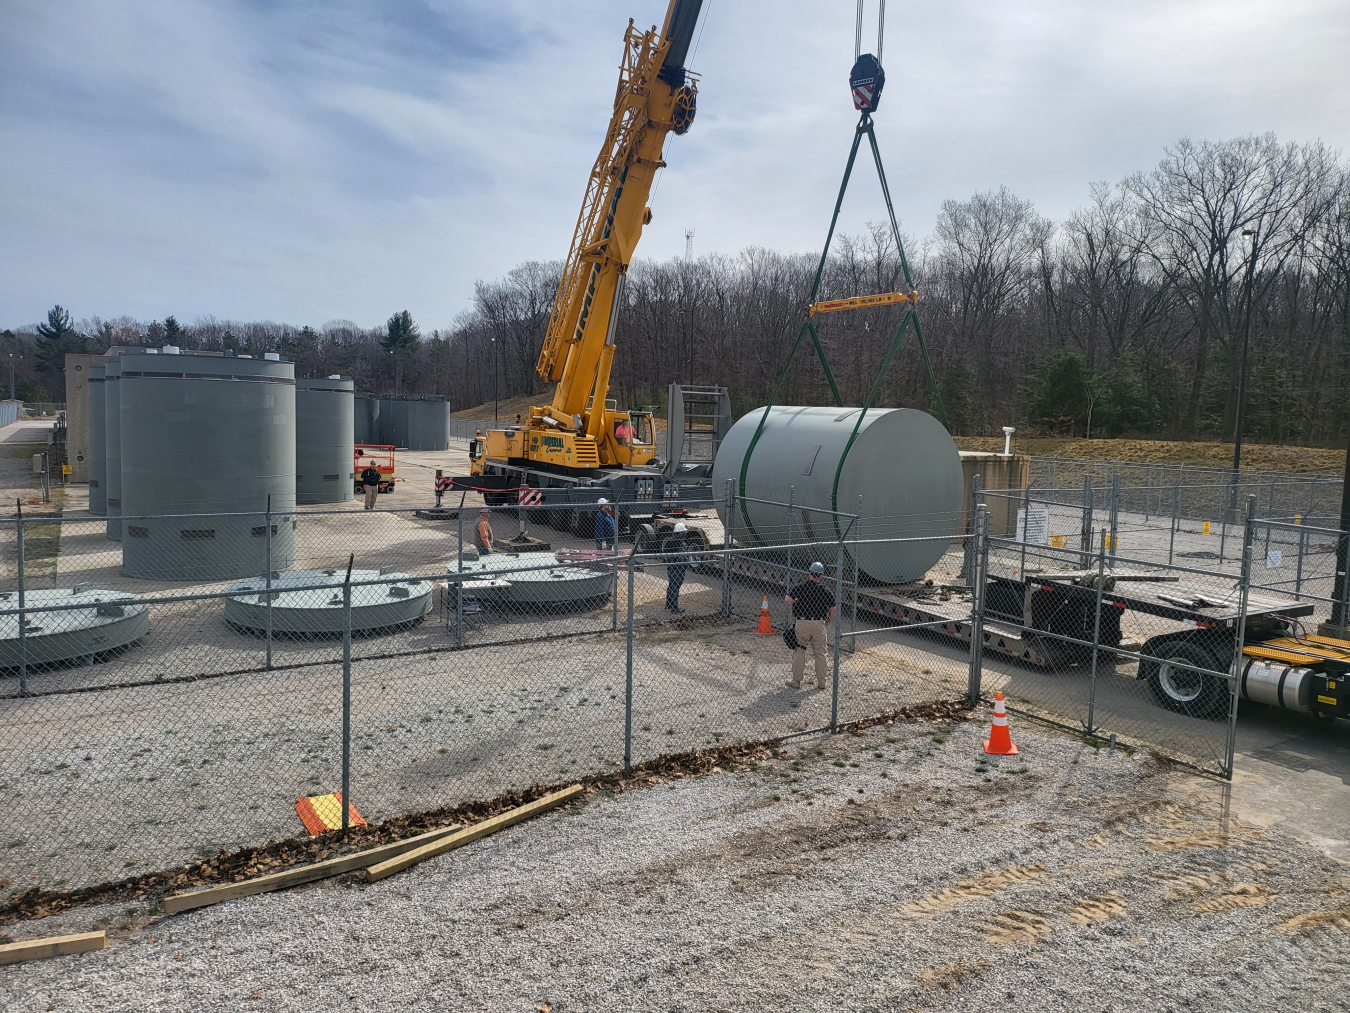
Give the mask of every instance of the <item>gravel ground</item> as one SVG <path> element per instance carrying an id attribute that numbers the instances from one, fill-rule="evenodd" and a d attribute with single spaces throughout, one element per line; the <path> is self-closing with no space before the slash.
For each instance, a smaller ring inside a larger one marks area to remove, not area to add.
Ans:
<path id="1" fill-rule="evenodd" d="M 297 798 L 341 787 L 341 668 L 335 664 L 187 682 L 3 701 L 0 705 L 0 797 L 10 810 L 0 853 L 0 885 L 16 891 L 30 887 L 75 888 L 178 865 L 217 852 L 303 832 L 292 805 Z M 614 771 L 623 760 L 626 638 L 620 633 L 370 661 L 353 666 L 351 800 L 371 822 L 583 774 Z M 829 724 L 830 694 L 789 690 L 787 654 L 779 637 L 756 636 L 739 622 L 644 631 L 634 648 L 633 760 L 740 739 L 772 737 Z M 959 662 L 940 666 L 920 649 L 882 643 L 841 661 L 841 720 L 850 720 L 960 693 L 966 672 Z"/>
<path id="2" fill-rule="evenodd" d="M 338 881 L 158 919 L 135 907 L 87 908 L 11 928 L 16 939 L 106 925 L 112 937 L 107 951 L 0 969 L 0 1004 L 7 1010 L 548 1010 L 1039 1010 L 1348 1009 L 1343 983 L 1350 974 L 1350 869 L 1281 833 L 1227 817 L 1224 786 L 1138 753 L 1098 751 L 1065 734 L 1014 727 L 1021 756 L 983 761 L 984 715 L 970 723 L 880 726 L 856 736 L 794 741 L 787 753 L 757 768 L 659 784 L 613 796 L 599 795 L 374 885 Z"/>

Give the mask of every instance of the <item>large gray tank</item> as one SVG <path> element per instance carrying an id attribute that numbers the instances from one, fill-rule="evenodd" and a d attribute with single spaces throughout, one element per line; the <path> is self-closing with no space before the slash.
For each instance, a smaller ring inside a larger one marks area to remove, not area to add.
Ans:
<path id="1" fill-rule="evenodd" d="M 378 420 L 378 443 L 403 448 L 407 447 L 408 421 L 408 401 L 406 397 L 396 396 L 381 396 Z"/>
<path id="2" fill-rule="evenodd" d="M 424 397 L 407 400 L 407 449 L 412 450 L 431 450 L 436 451 L 449 449 L 449 408 L 443 397 Z"/>
<path id="3" fill-rule="evenodd" d="M 449 407 L 441 396 L 386 395 L 380 398 L 379 421 L 380 442 L 409 450 L 447 450 L 449 446 Z"/>
<path id="4" fill-rule="evenodd" d="M 90 374 L 87 387 L 88 404 L 89 485 L 89 513 L 103 517 L 107 512 L 106 422 L 105 409 L 106 366 L 100 363 L 93 363 L 90 367 Z"/>
<path id="5" fill-rule="evenodd" d="M 751 457 L 742 493 L 748 498 L 787 502 L 790 488 L 794 505 L 854 514 L 862 496 L 861 539 L 889 539 L 954 535 L 963 529 L 963 478 L 958 450 L 945 428 L 928 413 L 907 409 L 870 409 L 851 448 L 844 450 L 858 420 L 859 407 L 773 407 Z M 838 538 L 832 515 L 794 509 L 790 529 L 784 507 L 746 501 L 732 520 L 734 537 L 744 545 L 784 544 L 790 533 L 794 541 L 830 541 Z M 938 561 L 950 546 L 944 542 L 858 544 L 854 561 L 863 575 L 878 583 L 902 583 L 918 578 Z M 712 472 L 718 512 L 727 523 L 724 492 L 727 478 L 739 480 L 747 450 L 764 412 L 758 407 L 735 423 L 720 445 Z M 851 535 L 846 547 L 851 556 L 855 551 Z"/>
<path id="6" fill-rule="evenodd" d="M 379 418 L 380 414 L 380 400 L 377 394 L 370 393 L 357 393 L 354 400 L 354 442 L 362 444 L 376 444 L 380 442 Z"/>
<path id="7" fill-rule="evenodd" d="M 110 354 L 105 365 L 104 401 L 105 405 L 105 464 L 106 486 L 105 505 L 107 521 L 105 529 L 107 538 L 120 541 L 122 537 L 120 516 L 122 511 L 120 417 L 120 382 L 121 354 Z M 133 354 L 144 353 L 144 349 L 124 349 L 123 352 Z"/>
<path id="8" fill-rule="evenodd" d="M 164 354 L 143 365 L 123 359 L 120 382 L 124 533 L 123 574 L 150 579 L 225 579 L 258 574 L 265 569 L 268 529 L 264 514 L 270 497 L 272 569 L 289 569 L 295 562 L 296 420 L 294 366 L 272 354 L 260 359 L 226 355 Z M 158 518 L 147 515 L 232 513 L 242 516 L 177 516 Z"/>
<path id="9" fill-rule="evenodd" d="M 296 502 L 302 504 L 341 503 L 354 499 L 353 443 L 354 425 L 354 385 L 352 379 L 334 375 L 326 378 L 296 378 Z"/>

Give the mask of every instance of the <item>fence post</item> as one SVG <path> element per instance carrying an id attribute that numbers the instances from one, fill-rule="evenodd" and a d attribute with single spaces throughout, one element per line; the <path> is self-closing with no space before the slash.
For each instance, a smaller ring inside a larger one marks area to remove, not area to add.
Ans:
<path id="1" fill-rule="evenodd" d="M 1306 532 L 1300 528 L 1298 539 L 1298 548 L 1296 569 L 1295 592 L 1295 601 L 1301 601 L 1301 588 L 1303 577 L 1304 556 L 1306 539 Z M 1295 522 L 1298 523 L 1297 516 Z"/>
<path id="2" fill-rule="evenodd" d="M 1268 502 L 1267 519 L 1274 519 L 1276 515 L 1275 512 L 1276 480 L 1272 478 L 1270 493 Z M 1265 548 L 1266 556 L 1269 557 L 1271 536 L 1271 527 L 1268 523 L 1266 526 L 1266 535 Z"/>
<path id="3" fill-rule="evenodd" d="M 1106 541 L 1107 535 L 1104 531 L 1100 550 L 1098 554 L 1098 568 L 1096 586 L 1090 691 L 1087 720 L 1087 734 L 1092 736 L 1095 726 L 1095 696 L 1100 645 L 1100 625 L 1105 575 Z"/>
<path id="4" fill-rule="evenodd" d="M 1091 474 L 1085 474 L 1083 485 L 1083 498 L 1080 537 L 1080 551 L 1085 554 L 1092 552 L 1093 499 L 1092 480 Z"/>
<path id="5" fill-rule="evenodd" d="M 271 498 L 270 493 L 267 498 L 267 509 L 265 517 L 265 587 L 266 609 L 266 669 L 271 670 L 273 666 L 273 617 L 272 594 L 273 556 Z"/>
<path id="6" fill-rule="evenodd" d="M 724 551 L 722 559 L 722 604 L 721 611 L 723 616 L 730 617 L 732 613 L 731 606 L 731 588 L 730 577 L 731 549 L 733 544 L 732 527 L 734 520 L 735 498 L 735 479 L 727 478 L 725 485 Z"/>
<path id="7" fill-rule="evenodd" d="M 632 734 L 633 690 L 634 682 L 633 671 L 634 621 L 634 575 L 636 567 L 636 553 L 628 559 L 628 586 L 626 620 L 626 676 L 625 699 L 624 752 L 624 771 L 631 770 Z"/>
<path id="8" fill-rule="evenodd" d="M 979 474 L 974 474 L 971 480 L 971 497 L 968 505 L 969 527 L 969 533 L 972 537 L 966 538 L 961 576 L 967 580 L 968 585 L 973 586 L 973 568 L 975 564 L 974 555 L 976 551 L 976 520 L 979 509 L 982 479 Z"/>
<path id="9" fill-rule="evenodd" d="M 785 587 L 791 588 L 792 584 L 792 564 L 793 520 L 793 514 L 795 495 L 795 485 L 789 485 L 787 509 L 786 558 Z"/>
<path id="10" fill-rule="evenodd" d="M 1151 503 L 1152 481 L 1154 469 L 1153 465 L 1149 465 L 1147 473 L 1146 484 L 1144 507 L 1144 522 L 1149 520 Z"/>
<path id="11" fill-rule="evenodd" d="M 50 503 L 50 452 L 42 452 L 42 503 Z"/>
<path id="12" fill-rule="evenodd" d="M 20 684 L 20 694 L 27 694 L 27 663 L 25 599 L 25 534 L 21 503 L 16 498 L 17 520 L 16 526 L 17 538 L 17 553 L 18 631 L 18 636 L 20 651 L 20 666 L 19 670 Z"/>
<path id="13" fill-rule="evenodd" d="M 983 649 L 983 618 L 988 552 L 988 509 L 982 505 L 977 508 L 973 521 L 975 546 L 969 581 L 972 591 L 971 637 L 968 682 L 968 697 L 974 704 L 980 700 L 981 692 Z"/>
<path id="14" fill-rule="evenodd" d="M 342 734 L 343 744 L 342 779 L 342 830 L 345 837 L 349 827 L 350 798 L 351 718 L 351 643 L 352 637 L 351 596 L 351 574 L 355 553 L 349 555 L 349 561 L 344 582 L 343 595 L 343 611 L 344 615 L 343 634 Z"/>
<path id="15" fill-rule="evenodd" d="M 834 596 L 836 605 L 835 632 L 833 658 L 832 693 L 830 727 L 832 733 L 837 731 L 840 680 L 839 676 L 842 621 L 843 610 L 842 605 L 842 578 L 844 562 L 844 544 L 842 536 L 837 544 L 836 563 L 835 592 Z"/>
<path id="16" fill-rule="evenodd" d="M 456 620 L 456 648 L 463 648 L 464 644 L 463 623 L 463 565 L 464 561 L 463 552 L 463 514 L 467 490 L 462 492 L 461 503 L 457 512 L 457 537 L 458 541 L 457 562 L 457 572 L 458 576 L 455 586 Z"/>
<path id="17" fill-rule="evenodd" d="M 1252 546 L 1254 535 L 1254 518 L 1257 508 L 1257 497 L 1252 495 L 1247 498 L 1239 588 L 1239 609 L 1229 683 L 1230 704 L 1228 717 L 1224 768 L 1222 772 L 1226 779 L 1231 780 L 1233 775 L 1237 717 L 1245 635 L 1251 576 Z"/>
<path id="18" fill-rule="evenodd" d="M 1109 541 L 1109 547 L 1110 557 L 1114 563 L 1117 553 L 1118 528 L 1120 493 L 1120 475 L 1118 471 L 1113 471 L 1112 476 L 1110 500 L 1109 521 L 1110 534 Z"/>
<path id="19" fill-rule="evenodd" d="M 1179 522 L 1179 497 L 1180 483 L 1179 482 L 1173 487 L 1172 508 L 1172 516 L 1170 528 L 1168 564 L 1169 566 L 1173 565 L 1175 537 Z"/>

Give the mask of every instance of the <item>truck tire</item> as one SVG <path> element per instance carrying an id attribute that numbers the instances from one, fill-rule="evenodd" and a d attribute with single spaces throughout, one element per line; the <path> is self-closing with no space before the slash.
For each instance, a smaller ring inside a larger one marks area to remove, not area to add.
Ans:
<path id="1" fill-rule="evenodd" d="M 1205 674 L 1174 666 L 1169 661 L 1218 671 L 1222 667 L 1213 653 L 1202 645 L 1187 640 L 1173 639 L 1158 644 L 1150 651 L 1163 661 L 1142 662 L 1143 673 L 1158 703 L 1168 710 L 1203 719 L 1215 719 L 1228 714 L 1229 692 L 1227 682 Z"/>

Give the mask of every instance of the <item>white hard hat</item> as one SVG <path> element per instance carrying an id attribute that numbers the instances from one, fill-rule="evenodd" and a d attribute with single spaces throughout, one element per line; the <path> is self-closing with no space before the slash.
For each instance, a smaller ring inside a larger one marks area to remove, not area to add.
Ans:
<path id="1" fill-rule="evenodd" d="M 597 500 L 597 504 L 601 506 L 607 505 L 609 501 L 606 498 L 602 497 Z"/>
<path id="2" fill-rule="evenodd" d="M 680 522 L 681 523 L 676 523 L 673 530 L 677 533 L 682 533 L 687 531 L 687 527 L 684 523 Z"/>
<path id="3" fill-rule="evenodd" d="M 816 561 L 809 566 L 810 572 L 814 574 L 822 574 L 826 571 L 822 562 Z"/>

